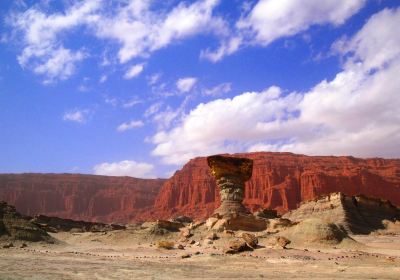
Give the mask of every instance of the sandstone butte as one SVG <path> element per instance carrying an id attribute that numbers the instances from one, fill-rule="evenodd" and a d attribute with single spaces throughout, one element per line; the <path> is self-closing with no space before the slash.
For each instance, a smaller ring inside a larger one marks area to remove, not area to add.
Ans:
<path id="1" fill-rule="evenodd" d="M 187 215 L 197 219 L 207 218 L 219 204 L 219 193 L 204 156 L 189 161 L 168 180 L 156 179 L 138 179 L 127 177 L 112 177 L 88 175 L 46 174 L 10 174 L 0 175 L 0 199 L 16 206 L 17 210 L 28 215 L 40 214 L 92 221 L 122 223 L 140 220 L 151 220 L 181 215 Z M 310 200 L 331 192 L 342 192 L 348 195 L 364 195 L 391 201 L 395 205 L 400 206 L 400 159 L 361 159 L 352 157 L 308 156 L 289 153 L 258 152 L 233 155 L 254 159 L 253 177 L 245 184 L 245 195 L 244 204 L 251 212 L 263 208 L 277 209 L 281 213 L 297 208 L 300 202 Z"/>

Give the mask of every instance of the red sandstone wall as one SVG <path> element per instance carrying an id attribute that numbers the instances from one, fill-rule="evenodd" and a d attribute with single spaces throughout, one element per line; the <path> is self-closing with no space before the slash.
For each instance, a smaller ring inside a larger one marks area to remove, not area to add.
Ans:
<path id="1" fill-rule="evenodd" d="M 165 180 L 161 179 L 139 179 L 128 177 L 114 177 L 90 175 L 70 174 L 0 174 L 0 200 L 4 200 L 9 203 L 16 206 L 17 210 L 24 214 L 29 215 L 41 214 L 79 220 L 106 222 L 128 222 L 135 219 L 135 217 L 143 211 L 148 211 L 148 208 L 153 206 L 155 198 Z"/>
<path id="2" fill-rule="evenodd" d="M 349 195 L 363 194 L 369 196 L 387 199 L 400 207 L 400 160 L 372 159 L 361 159 L 350 157 L 315 157 L 285 153 L 279 153 L 259 152 L 236 155 L 254 159 L 253 175 L 251 180 L 246 183 L 244 204 L 253 212 L 259 208 L 273 208 L 282 213 L 290 209 L 296 208 L 300 201 L 308 200 L 324 194 L 339 191 Z M 206 218 L 218 205 L 219 198 L 215 183 L 211 175 L 205 158 L 195 158 L 190 161 L 179 171 L 165 183 L 155 201 L 154 209 L 150 212 L 142 213 L 140 217 L 146 219 L 157 217 L 165 218 L 176 215 L 184 214 L 199 218 Z"/>
<path id="3" fill-rule="evenodd" d="M 87 175 L 61 174 L 0 174 L 0 200 L 4 200 L 16 206 L 19 211 L 27 215 L 41 214 L 66 218 L 106 222 L 126 222 L 170 217 L 183 214 L 198 218 L 205 218 L 219 205 L 219 194 L 206 162 L 206 158 L 194 158 L 178 171 L 167 181 L 159 179 L 155 180 Z M 324 194 L 339 191 L 349 195 L 361 194 L 389 200 L 400 207 L 400 160 L 372 159 L 359 159 L 351 157 L 315 157 L 285 153 L 275 153 L 262 152 L 236 155 L 254 159 L 254 166 L 252 179 L 246 183 L 244 204 L 252 211 L 262 208 L 273 208 L 283 212 L 296 208 L 300 201 L 308 200 Z"/>

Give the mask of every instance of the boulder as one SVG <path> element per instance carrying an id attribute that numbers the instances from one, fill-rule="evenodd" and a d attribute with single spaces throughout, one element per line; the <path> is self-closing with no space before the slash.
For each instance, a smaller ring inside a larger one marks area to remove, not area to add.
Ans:
<path id="1" fill-rule="evenodd" d="M 209 230 L 210 229 L 216 224 L 214 223 L 217 223 L 219 219 L 214 217 L 211 217 L 207 219 L 206 222 L 206 226 Z"/>
<path id="2" fill-rule="evenodd" d="M 248 250 L 250 250 L 252 249 L 248 247 L 245 241 L 241 240 L 230 240 L 228 244 L 224 251 L 224 253 L 229 254 L 233 254 L 241 252 Z"/>
<path id="3" fill-rule="evenodd" d="M 193 237 L 193 235 L 190 230 L 191 229 L 184 227 L 186 228 L 182 228 L 180 229 L 181 233 L 180 235 L 185 238 L 190 238 L 192 235 Z"/>
<path id="4" fill-rule="evenodd" d="M 158 241 L 157 243 L 157 247 L 160 248 L 169 250 L 173 249 L 175 244 L 173 243 L 175 242 L 169 241 L 164 240 L 162 241 Z"/>
<path id="5" fill-rule="evenodd" d="M 258 238 L 253 234 L 247 233 L 243 233 L 242 236 L 243 239 L 250 248 L 256 249 L 258 244 Z"/>
<path id="6" fill-rule="evenodd" d="M 179 222 L 175 222 L 164 220 L 158 220 L 157 219 L 156 224 L 159 228 L 167 229 L 165 230 L 172 231 L 179 231 L 180 227 L 181 228 L 185 226 L 183 224 Z"/>
<path id="7" fill-rule="evenodd" d="M 209 233 L 206 237 L 206 239 L 211 240 L 217 240 L 219 238 L 217 234 L 214 232 Z"/>
<path id="8" fill-rule="evenodd" d="M 281 236 L 277 236 L 279 237 L 276 237 L 276 245 L 284 249 L 286 249 L 286 246 L 291 243 L 291 241 L 285 237 Z"/>
<path id="9" fill-rule="evenodd" d="M 267 224 L 265 220 L 263 219 L 258 219 L 256 218 L 252 215 L 238 215 L 230 218 L 226 220 L 226 224 L 224 229 L 229 230 L 233 230 L 254 231 L 252 232 L 258 231 L 262 231 L 266 229 L 267 228 Z"/>

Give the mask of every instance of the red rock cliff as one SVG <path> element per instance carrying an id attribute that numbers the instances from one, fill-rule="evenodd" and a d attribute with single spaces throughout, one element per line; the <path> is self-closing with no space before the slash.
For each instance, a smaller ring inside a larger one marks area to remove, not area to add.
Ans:
<path id="1" fill-rule="evenodd" d="M 55 216 L 77 220 L 105 222 L 118 222 L 125 223 L 134 220 L 138 214 L 153 206 L 155 198 L 165 180 L 161 179 L 139 179 L 128 177 L 113 177 L 92 175 L 70 174 L 0 174 L 0 201 L 3 200 L 15 206 L 19 212 L 28 215 L 43 214 L 49 216 Z"/>
<path id="2" fill-rule="evenodd" d="M 253 177 L 246 183 L 244 204 L 252 211 L 262 208 L 273 208 L 282 213 L 295 208 L 302 201 L 313 199 L 321 195 L 333 192 L 342 192 L 349 195 L 356 195 L 360 194 L 389 200 L 396 205 L 400 206 L 400 159 L 361 159 L 352 157 L 314 156 L 307 156 L 288 153 L 280 153 L 261 152 L 257 153 L 235 154 L 239 156 L 254 159 Z M 181 170 L 176 172 L 164 185 L 157 197 L 152 211 L 140 214 L 142 219 L 157 218 L 166 218 L 171 216 L 183 214 L 198 218 L 205 218 L 219 205 L 219 194 L 214 180 L 207 165 L 206 158 L 201 157 L 190 160 Z"/>

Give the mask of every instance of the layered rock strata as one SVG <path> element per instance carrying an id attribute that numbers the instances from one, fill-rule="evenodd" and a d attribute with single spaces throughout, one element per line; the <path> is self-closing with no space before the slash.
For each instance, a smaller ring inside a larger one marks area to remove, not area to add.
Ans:
<path id="1" fill-rule="evenodd" d="M 148 212 L 153 206 L 155 198 L 163 184 L 166 180 L 160 179 L 140 179 L 128 177 L 121 177 L 74 174 L 0 174 L 0 199 L 14 205 L 18 211 L 25 215 L 34 216 L 38 214 L 76 220 L 109 223 L 127 223 L 135 220 L 143 212 Z"/>
<path id="2" fill-rule="evenodd" d="M 235 154 L 230 156 L 247 158 L 253 160 L 253 170 L 251 179 L 245 183 L 243 205 L 252 212 L 262 209 L 275 209 L 281 214 L 298 207 L 300 202 L 310 200 L 325 194 L 336 192 L 341 192 L 348 195 L 358 195 L 363 194 L 367 196 L 389 200 L 395 205 L 400 205 L 400 160 L 375 158 L 365 159 L 350 157 L 318 156 L 308 156 L 289 153 L 257 152 L 255 153 Z M 177 215 L 186 215 L 198 219 L 204 219 L 210 216 L 220 205 L 220 192 L 209 168 L 205 157 L 199 157 L 189 161 L 182 169 L 176 172 L 164 185 L 157 197 L 152 211 L 144 213 L 141 217 L 145 219 L 158 218 L 167 218 Z"/>
<path id="3" fill-rule="evenodd" d="M 283 217 L 294 221 L 299 222 L 311 218 L 317 218 L 329 223 L 334 223 L 349 232 L 357 234 L 366 234 L 379 229 L 384 229 L 384 220 L 394 221 L 400 218 L 400 209 L 394 206 L 388 201 L 373 198 L 369 198 L 365 196 L 349 196 L 342 193 L 334 193 L 309 201 L 301 203 L 298 209 L 286 213 Z"/>

